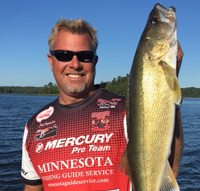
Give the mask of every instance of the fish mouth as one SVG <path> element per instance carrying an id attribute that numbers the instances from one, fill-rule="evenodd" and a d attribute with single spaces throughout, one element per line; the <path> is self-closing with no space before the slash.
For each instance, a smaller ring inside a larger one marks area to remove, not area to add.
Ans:
<path id="1" fill-rule="evenodd" d="M 175 7 L 171 6 L 170 5 L 169 9 L 165 8 L 165 7 L 158 3 L 159 4 L 157 4 L 154 6 L 162 12 L 166 14 L 176 14 L 176 10 Z"/>
<path id="2" fill-rule="evenodd" d="M 177 28 L 176 13 L 176 9 L 172 6 L 171 6 L 168 8 L 166 8 L 160 4 L 156 4 L 154 8 L 158 11 L 159 15 L 160 18 L 162 22 L 169 23 L 167 24 L 171 27 L 170 34 L 172 35 L 170 35 L 165 39 L 162 41 L 168 41 L 170 45 L 170 48 L 167 54 L 166 53 L 164 57 L 162 57 L 162 60 L 166 61 L 171 67 L 176 69 L 176 61 L 173 60 L 176 60 L 177 48 Z M 174 55 L 176 56 L 171 56 Z"/>
<path id="3" fill-rule="evenodd" d="M 162 21 L 168 23 L 171 27 L 173 32 L 176 33 L 177 26 L 176 17 L 176 9 L 172 6 L 168 7 L 170 8 L 165 8 L 165 7 L 158 3 L 159 4 L 156 4 L 154 8 L 158 10 L 160 18 Z"/>
<path id="4" fill-rule="evenodd" d="M 156 4 L 155 7 L 155 9 L 157 9 L 160 15 L 161 20 L 165 22 L 171 23 L 175 23 L 176 21 L 176 9 L 172 6 L 171 6 L 168 8 L 166 8 L 160 4 Z"/>

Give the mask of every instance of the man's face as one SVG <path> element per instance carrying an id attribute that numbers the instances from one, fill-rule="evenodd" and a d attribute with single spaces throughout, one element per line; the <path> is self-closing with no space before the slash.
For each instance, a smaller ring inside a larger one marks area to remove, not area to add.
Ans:
<path id="1" fill-rule="evenodd" d="M 91 62 L 80 62 L 75 54 L 71 61 L 65 62 L 58 61 L 55 56 L 48 55 L 48 60 L 55 79 L 57 83 L 60 96 L 65 96 L 65 95 L 78 98 L 86 96 L 90 94 L 94 87 L 95 67 L 97 60 L 96 55 Z M 60 31 L 58 35 L 55 38 L 51 50 L 67 50 L 75 52 L 84 51 L 94 51 L 92 45 L 91 40 L 88 34 L 78 35 L 80 34 L 73 34 L 69 32 L 64 31 Z"/>

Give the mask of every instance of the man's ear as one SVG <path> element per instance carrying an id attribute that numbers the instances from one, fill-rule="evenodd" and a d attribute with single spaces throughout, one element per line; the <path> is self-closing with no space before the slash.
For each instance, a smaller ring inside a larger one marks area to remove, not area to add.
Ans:
<path id="1" fill-rule="evenodd" d="M 95 67 L 98 61 L 98 57 L 99 56 L 95 55 Z"/>
<path id="2" fill-rule="evenodd" d="M 51 71 L 53 71 L 52 60 L 52 56 L 49 54 L 47 54 L 47 58 L 50 66 Z"/>

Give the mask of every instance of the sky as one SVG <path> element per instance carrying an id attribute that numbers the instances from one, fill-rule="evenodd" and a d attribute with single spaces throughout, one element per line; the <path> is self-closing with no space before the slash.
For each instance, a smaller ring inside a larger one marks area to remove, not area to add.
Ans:
<path id="1" fill-rule="evenodd" d="M 104 0 L 33 0 L 0 0 L 0 86 L 34 86 L 41 87 L 51 82 L 55 83 L 54 79 L 47 60 L 48 48 L 47 40 L 53 26 L 61 17 L 66 18 L 75 19 L 82 18 L 90 23 L 98 32 L 97 36 L 99 43 L 97 52 L 99 59 L 96 68 L 96 76 L 95 83 L 109 81 L 120 76 L 126 76 L 130 71 L 133 59 L 139 40 L 147 21 L 150 12 L 156 3 L 159 3 L 166 7 L 173 6 L 177 9 L 177 14 L 178 29 L 177 33 L 179 42 L 184 53 L 182 64 L 179 75 L 179 83 L 181 88 L 190 87 L 195 87 L 200 88 L 200 61 L 197 59 L 200 53 L 200 13 L 199 9 L 200 5 L 200 0 Z"/>

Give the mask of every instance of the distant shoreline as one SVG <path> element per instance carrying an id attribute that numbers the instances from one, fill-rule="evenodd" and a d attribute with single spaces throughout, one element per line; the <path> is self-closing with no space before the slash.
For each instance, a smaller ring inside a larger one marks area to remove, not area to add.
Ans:
<path id="1" fill-rule="evenodd" d="M 31 95 L 35 96 L 33 95 L 44 96 L 59 96 L 59 94 L 39 94 L 25 93 L 0 93 L 0 95 Z"/>
<path id="2" fill-rule="evenodd" d="M 50 84 L 43 86 L 45 87 L 38 87 L 28 86 L 24 87 L 18 86 L 0 86 L 0 94 L 12 94 L 31 95 L 40 95 L 59 96 L 58 90 L 56 84 L 48 83 Z M 124 96 L 126 96 L 127 90 L 127 78 L 125 77 L 120 77 L 110 82 L 106 82 L 105 84 L 106 85 L 101 87 L 106 90 Z M 190 87 L 186 87 L 188 88 L 181 88 L 182 97 L 185 98 L 200 98 L 200 88 Z M 101 82 L 100 87 L 102 83 Z"/>
<path id="3" fill-rule="evenodd" d="M 0 95 L 28 95 L 32 96 L 30 95 L 35 96 L 57 96 L 58 98 L 59 94 L 35 94 L 21 93 L 0 93 Z M 200 97 L 188 97 L 182 96 L 184 100 L 185 99 L 192 98 L 196 98 L 196 99 L 200 98 Z"/>

